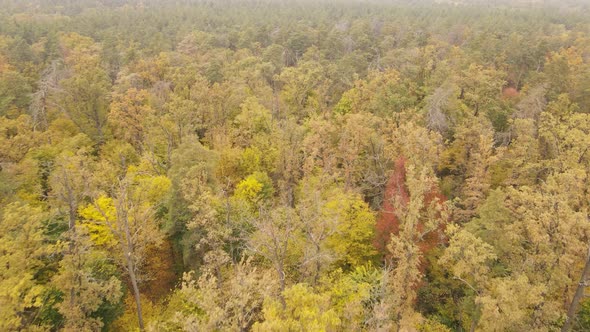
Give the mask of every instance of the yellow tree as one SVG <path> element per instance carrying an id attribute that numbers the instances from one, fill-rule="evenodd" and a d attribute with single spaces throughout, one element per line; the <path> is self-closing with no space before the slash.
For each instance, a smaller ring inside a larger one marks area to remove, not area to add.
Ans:
<path id="1" fill-rule="evenodd" d="M 86 154 L 85 149 L 81 149 L 74 154 L 66 150 L 56 159 L 54 169 L 50 179 L 53 199 L 57 208 L 65 207 L 68 220 L 68 230 L 64 235 L 64 240 L 59 242 L 56 248 L 63 255 L 58 272 L 51 281 L 63 294 L 63 301 L 56 307 L 65 320 L 63 329 L 67 331 L 94 330 L 102 328 L 103 322 L 98 318 L 92 316 L 105 301 L 115 303 L 119 300 L 121 293 L 121 286 L 119 280 L 114 277 L 101 278 L 92 269 L 97 264 L 105 264 L 106 257 L 99 259 L 100 254 L 93 248 L 86 229 L 81 228 L 77 225 L 79 205 L 85 195 L 89 195 L 90 175 L 92 163 Z"/>
<path id="2" fill-rule="evenodd" d="M 95 271 L 97 265 L 106 265 L 109 258 L 104 252 L 96 252 L 85 229 L 77 229 L 75 232 L 71 230 L 66 242 L 58 244 L 65 254 L 60 262 L 60 269 L 52 280 L 52 284 L 63 291 L 63 301 L 57 305 L 57 309 L 64 319 L 63 331 L 93 331 L 100 330 L 104 325 L 100 318 L 95 316 L 97 309 L 106 302 L 113 304 L 117 303 L 121 297 L 121 283 L 114 275 L 107 279 L 98 275 Z"/>
<path id="3" fill-rule="evenodd" d="M 143 331 L 144 325 L 139 286 L 141 282 L 149 279 L 149 272 L 144 268 L 149 250 L 158 247 L 162 241 L 162 235 L 155 217 L 156 210 L 170 188 L 170 182 L 165 176 L 154 176 L 137 171 L 132 166 L 123 178 L 119 179 L 117 184 L 112 188 L 113 198 L 107 197 L 102 194 L 94 198 L 92 203 L 79 212 L 88 223 L 93 224 L 104 234 L 108 235 L 111 239 L 104 242 L 107 249 L 115 253 L 116 261 L 128 275 L 135 301 L 139 328 Z"/>
<path id="4" fill-rule="evenodd" d="M 138 151 L 142 152 L 142 145 L 145 139 L 146 129 L 145 127 L 147 118 L 153 115 L 153 111 L 147 103 L 148 97 L 147 91 L 132 88 L 121 94 L 115 94 L 110 105 L 110 111 L 108 117 L 109 124 L 114 130 L 115 137 L 123 140 L 134 146 Z"/>
<path id="5" fill-rule="evenodd" d="M 463 167 L 464 179 L 460 191 L 459 209 L 455 210 L 454 214 L 458 221 L 465 222 L 475 216 L 478 208 L 487 195 L 491 185 L 491 172 L 490 168 L 497 159 L 496 152 L 494 148 L 494 132 L 488 120 L 483 117 L 476 117 L 468 116 L 468 120 L 456 128 L 455 139 L 449 151 L 453 156 L 451 160 L 455 167 Z"/>
<path id="6" fill-rule="evenodd" d="M 251 258 L 242 258 L 242 260 L 226 269 L 224 274 L 219 280 L 213 271 L 207 270 L 198 278 L 191 272 L 184 275 L 181 287 L 173 296 L 169 303 L 180 302 L 181 306 L 177 305 L 171 308 L 176 309 L 175 314 L 169 321 L 173 326 L 178 327 L 185 331 L 200 330 L 213 330 L 246 331 L 250 330 L 253 324 L 261 319 L 261 314 L 264 298 L 274 295 L 277 289 L 277 284 L 272 275 L 272 271 L 254 265 Z"/>
<path id="7" fill-rule="evenodd" d="M 0 274 L 0 329 L 4 331 L 19 331 L 28 326 L 33 318 L 31 314 L 42 305 L 42 294 L 44 287 L 35 282 L 35 274 L 42 265 L 41 258 L 47 251 L 47 247 L 44 241 L 42 221 L 44 217 L 44 213 L 40 208 L 21 203 L 12 203 L 5 206 L 2 212 L 2 217 L 0 225 Z"/>
<path id="8" fill-rule="evenodd" d="M 264 315 L 264 321 L 253 325 L 253 331 L 336 331 L 340 324 L 340 320 L 336 311 L 330 305 L 330 299 L 329 294 L 325 293 L 321 294 L 315 293 L 312 288 L 305 284 L 297 284 L 290 287 L 284 291 L 284 302 L 282 303 L 268 298 L 265 302 L 263 311 Z"/>
<path id="9" fill-rule="evenodd" d="M 490 272 L 490 261 L 496 259 L 494 248 L 470 232 L 455 225 L 448 225 L 447 232 L 450 238 L 448 246 L 439 260 L 442 265 L 447 267 L 452 273 L 454 278 L 459 280 L 464 283 L 472 297 L 475 298 L 481 295 L 489 285 L 491 279 Z M 469 327 L 470 331 L 475 331 L 481 315 L 481 304 L 476 304 L 465 323 Z"/>
<path id="10" fill-rule="evenodd" d="M 376 162 L 376 158 L 375 144 L 378 140 L 378 133 L 376 129 L 380 127 L 378 118 L 369 113 L 351 113 L 345 115 L 338 119 L 341 123 L 338 132 L 338 143 L 335 150 L 336 150 L 337 161 L 342 165 L 342 175 L 346 188 L 350 189 L 358 185 L 361 179 L 373 169 L 372 163 Z"/>
<path id="11" fill-rule="evenodd" d="M 296 209 L 301 221 L 304 244 L 301 268 L 303 276 L 307 278 L 312 286 L 316 285 L 325 272 L 336 266 L 347 270 L 370 263 L 375 258 L 377 253 L 372 244 L 374 236 L 375 216 L 365 202 L 356 194 L 340 189 L 339 184 L 327 177 L 317 176 L 304 178 L 300 183 L 295 210 Z"/>
<path id="12" fill-rule="evenodd" d="M 67 50 L 65 62 L 65 66 L 71 71 L 71 75 L 62 79 L 59 84 L 59 88 L 56 92 L 58 96 L 56 104 L 59 110 L 71 119 L 80 130 L 99 143 L 103 143 L 105 138 L 105 127 L 107 120 L 111 83 L 107 73 L 100 65 L 99 48 L 92 39 L 74 33 L 62 36 L 61 41 L 63 47 Z"/>

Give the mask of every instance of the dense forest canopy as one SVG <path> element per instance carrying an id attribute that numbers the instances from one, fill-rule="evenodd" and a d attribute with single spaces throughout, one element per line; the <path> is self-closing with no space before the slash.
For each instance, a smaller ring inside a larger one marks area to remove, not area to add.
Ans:
<path id="1" fill-rule="evenodd" d="M 590 331 L 590 303 L 586 291 L 590 278 L 590 8 L 587 1 L 394 1 L 80 0 L 0 0 L 0 331 Z"/>

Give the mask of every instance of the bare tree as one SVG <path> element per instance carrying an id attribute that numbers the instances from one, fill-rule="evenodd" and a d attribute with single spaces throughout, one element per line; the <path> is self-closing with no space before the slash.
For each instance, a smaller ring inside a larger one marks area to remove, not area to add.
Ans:
<path id="1" fill-rule="evenodd" d="M 255 232 L 251 237 L 248 246 L 249 250 L 262 256 L 269 260 L 276 271 L 279 280 L 280 292 L 284 291 L 286 282 L 286 271 L 290 256 L 293 250 L 292 246 L 297 239 L 301 228 L 299 218 L 294 209 L 287 207 L 279 207 L 270 211 L 261 210 L 259 217 L 254 220 Z M 284 302 L 281 296 L 281 300 Z"/>

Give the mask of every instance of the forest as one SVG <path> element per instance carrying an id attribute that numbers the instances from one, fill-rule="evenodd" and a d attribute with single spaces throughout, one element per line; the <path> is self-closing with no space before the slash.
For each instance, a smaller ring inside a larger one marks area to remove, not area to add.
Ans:
<path id="1" fill-rule="evenodd" d="M 590 3 L 582 0 L 447 1 L 293 0 L 0 0 L 0 331 L 417 331 L 421 332 L 478 331 L 590 331 L 590 141 Z"/>

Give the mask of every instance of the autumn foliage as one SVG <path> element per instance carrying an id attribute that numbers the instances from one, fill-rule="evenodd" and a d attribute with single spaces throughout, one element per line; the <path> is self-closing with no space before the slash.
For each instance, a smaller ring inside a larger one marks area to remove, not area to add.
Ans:
<path id="1" fill-rule="evenodd" d="M 0 331 L 402 331 L 433 332 L 468 331 L 590 331 L 590 193 L 590 9 L 585 0 L 401 0 L 395 1 L 217 0 L 213 1 L 111 0 L 0 0 Z"/>
<path id="2" fill-rule="evenodd" d="M 395 207 L 404 206 L 409 203 L 409 191 L 406 185 L 406 169 L 407 159 L 403 157 L 399 157 L 395 162 L 394 168 L 388 181 L 383 200 L 382 209 L 376 224 L 376 230 L 375 234 L 374 245 L 380 254 L 385 258 L 391 257 L 387 247 L 391 239 L 391 234 L 398 235 L 400 227 L 400 220 Z M 422 253 L 425 254 L 438 245 L 444 242 L 444 222 L 438 230 L 427 233 L 419 244 Z M 429 193 L 424 198 L 424 206 L 428 206 L 435 201 L 443 202 L 447 199 L 439 192 L 438 188 L 433 187 Z M 423 230 L 423 225 L 420 224 L 418 228 Z"/>

